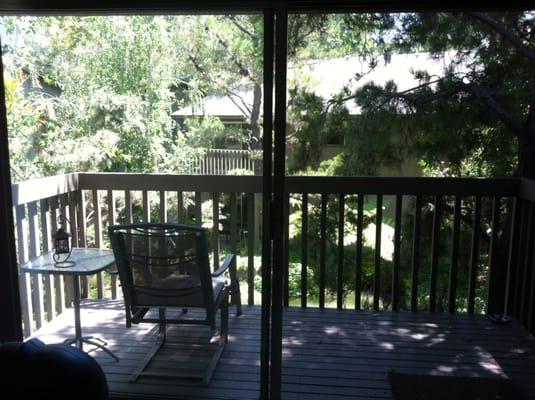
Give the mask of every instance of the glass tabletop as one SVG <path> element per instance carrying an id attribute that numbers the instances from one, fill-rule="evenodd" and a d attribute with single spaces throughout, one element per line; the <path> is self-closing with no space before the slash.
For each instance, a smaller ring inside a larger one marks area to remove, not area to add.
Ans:
<path id="1" fill-rule="evenodd" d="M 116 262 L 112 251 L 108 249 L 92 248 L 73 248 L 69 261 L 74 262 L 74 265 L 67 267 L 57 267 L 53 259 L 53 251 L 48 252 L 32 259 L 20 266 L 22 271 L 32 273 L 71 275 L 90 275 L 101 271 L 111 266 Z"/>

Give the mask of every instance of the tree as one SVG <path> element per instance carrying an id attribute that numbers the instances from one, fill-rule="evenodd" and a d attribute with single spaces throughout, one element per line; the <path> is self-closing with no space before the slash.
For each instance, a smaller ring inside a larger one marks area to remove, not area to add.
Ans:
<path id="1" fill-rule="evenodd" d="M 176 42 L 181 49 L 181 54 L 185 55 L 187 72 L 188 102 L 196 103 L 208 94 L 224 96 L 228 97 L 247 118 L 248 126 L 243 140 L 250 149 L 261 149 L 261 134 L 260 119 L 262 95 L 262 70 L 263 28 L 261 15 L 228 15 L 224 16 L 198 16 L 189 18 L 187 26 L 177 33 Z M 252 91 L 252 99 L 247 95 Z"/>
<path id="2" fill-rule="evenodd" d="M 350 95 L 336 100 L 342 102 L 353 100 L 358 102 L 368 117 L 379 111 L 393 116 L 402 115 L 409 116 L 415 150 L 429 169 L 436 173 L 491 175 L 507 175 L 513 173 L 531 178 L 535 177 L 535 36 L 533 12 L 520 12 L 485 14 L 476 12 L 468 14 L 434 13 L 400 14 L 392 47 L 396 51 L 428 51 L 432 57 L 443 59 L 445 64 L 443 76 L 432 76 L 426 71 L 413 71 L 420 84 L 401 92 L 392 81 L 383 86 L 370 84 Z"/>
<path id="3" fill-rule="evenodd" d="M 171 17 L 137 16 L 133 17 L 60 17 L 9 19 L 3 20 L 8 30 L 24 38 L 23 43 L 9 46 L 3 51 L 12 62 L 8 64 L 8 76 L 18 84 L 17 100 L 8 111 L 11 140 L 16 143 L 23 134 L 27 137 L 18 151 L 33 168 L 17 164 L 17 154 L 12 159 L 15 169 L 23 169 L 19 176 L 24 179 L 32 176 L 53 174 L 62 171 L 84 170 L 153 172 L 162 171 L 178 171 L 181 159 L 188 158 L 183 149 L 184 139 L 177 134 L 177 128 L 170 115 L 177 98 L 172 90 L 178 86 L 183 75 L 184 65 L 177 49 L 169 45 L 176 33 L 176 21 Z M 29 81 L 38 89 L 41 80 L 61 90 L 60 95 L 52 97 L 41 90 L 23 94 L 23 81 Z M 27 113 L 16 110 L 24 102 L 40 106 Z M 30 114 L 40 123 L 27 123 Z M 28 76 L 20 74 L 21 69 L 28 71 Z M 25 131 L 19 129 L 26 123 Z"/>

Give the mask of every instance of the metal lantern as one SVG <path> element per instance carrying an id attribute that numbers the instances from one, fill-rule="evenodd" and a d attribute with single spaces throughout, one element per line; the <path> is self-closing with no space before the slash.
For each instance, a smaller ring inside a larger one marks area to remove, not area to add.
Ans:
<path id="1" fill-rule="evenodd" d="M 58 218 L 58 224 L 60 227 L 54 235 L 54 251 L 53 258 L 57 267 L 66 267 L 73 266 L 74 262 L 68 260 L 71 254 L 72 249 L 70 245 L 70 239 L 71 235 L 61 226 L 65 224 L 65 222 L 70 222 L 68 219 L 61 215 Z"/>

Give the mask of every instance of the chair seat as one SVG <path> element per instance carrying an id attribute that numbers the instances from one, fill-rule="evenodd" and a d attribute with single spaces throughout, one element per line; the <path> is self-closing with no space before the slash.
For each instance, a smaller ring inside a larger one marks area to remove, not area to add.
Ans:
<path id="1" fill-rule="evenodd" d="M 188 307 L 205 307 L 200 280 L 190 277 L 171 275 L 166 278 L 156 281 L 149 287 L 137 287 L 138 296 L 137 301 L 137 306 L 159 306 Z M 224 277 L 217 277 L 212 279 L 212 286 L 214 303 L 218 301 L 224 287 L 228 286 L 228 280 Z"/>

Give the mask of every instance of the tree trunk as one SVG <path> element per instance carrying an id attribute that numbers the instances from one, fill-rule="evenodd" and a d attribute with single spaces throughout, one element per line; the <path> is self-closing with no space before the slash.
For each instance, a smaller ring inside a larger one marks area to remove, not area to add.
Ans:
<path id="1" fill-rule="evenodd" d="M 262 141 L 261 135 L 261 131 L 259 123 L 260 112 L 262 96 L 262 89 L 260 84 L 256 83 L 255 82 L 253 92 L 253 103 L 252 107 L 250 124 L 251 134 L 249 139 L 248 144 L 250 150 L 256 150 L 261 148 Z"/>

